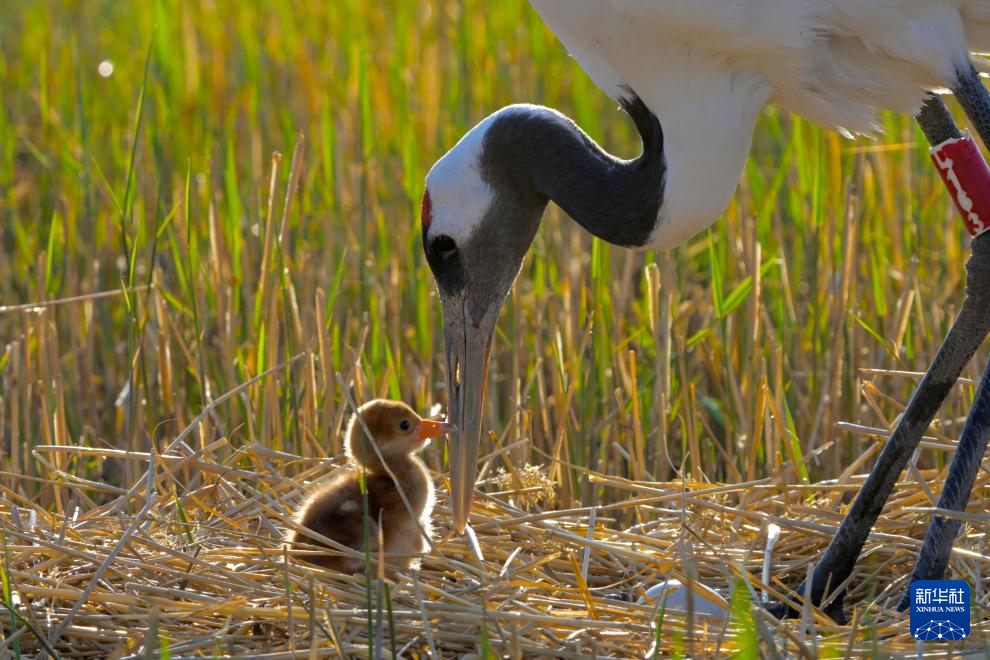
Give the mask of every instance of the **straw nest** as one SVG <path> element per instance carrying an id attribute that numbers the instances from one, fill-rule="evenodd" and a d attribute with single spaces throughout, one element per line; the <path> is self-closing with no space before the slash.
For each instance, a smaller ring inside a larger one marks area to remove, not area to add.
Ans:
<path id="1" fill-rule="evenodd" d="M 356 656 L 450 657 L 487 654 L 503 657 L 644 657 L 661 629 L 659 653 L 715 656 L 758 646 L 762 654 L 775 657 L 916 653 L 905 616 L 894 611 L 934 501 L 925 483 L 937 474 L 909 469 L 869 542 L 850 585 L 851 625 L 839 627 L 818 612 L 805 610 L 803 618 L 780 623 L 751 602 L 794 586 L 826 545 L 862 478 L 856 463 L 842 479 L 797 487 L 776 479 L 726 485 L 700 482 L 639 483 L 587 472 L 588 479 L 627 493 L 619 502 L 598 507 L 554 508 L 553 486 L 542 469 L 531 468 L 488 478 L 471 519 L 477 542 L 451 532 L 445 485 L 440 474 L 434 548 L 423 560 L 421 569 L 387 581 L 328 573 L 287 555 L 279 542 L 309 483 L 326 476 L 340 461 L 312 461 L 253 445 L 233 449 L 222 439 L 195 450 L 182 444 L 158 455 L 49 445 L 35 448 L 36 456 L 53 467 L 56 511 L 42 510 L 6 488 L 0 501 L 0 518 L 5 535 L 2 623 L 8 634 L 2 654 L 56 653 L 64 657 L 199 656 L 252 655 L 265 658 Z M 637 602 L 645 590 L 665 578 L 707 585 L 730 600 L 731 617 L 724 621 Z M 953 556 L 952 571 L 986 594 L 985 515 L 966 514 L 967 524 Z M 84 481 L 57 467 L 71 455 L 86 460 L 134 461 L 146 473 L 129 491 Z M 990 638 L 981 607 L 976 607 L 968 641 L 925 645 L 926 656 L 984 647 Z M 771 558 L 771 585 L 760 582 L 769 524 L 782 528 Z M 988 474 L 982 471 L 970 511 L 987 511 Z M 925 442 L 947 447 L 950 441 L 936 437 Z M 93 492 L 106 494 L 105 503 L 95 504 Z"/>

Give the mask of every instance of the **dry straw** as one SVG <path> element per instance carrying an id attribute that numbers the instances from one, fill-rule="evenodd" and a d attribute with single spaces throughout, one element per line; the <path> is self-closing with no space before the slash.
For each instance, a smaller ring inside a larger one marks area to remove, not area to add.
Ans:
<path id="1" fill-rule="evenodd" d="M 4 489 L 0 503 L 5 541 L 3 568 L 9 591 L 3 625 L 14 632 L 3 643 L 3 653 L 50 653 L 77 658 L 154 656 L 167 650 L 171 657 L 252 655 L 265 658 L 314 657 L 419 657 L 490 653 L 500 657 L 644 657 L 655 641 L 657 622 L 661 627 L 659 653 L 714 657 L 758 645 L 767 657 L 912 654 L 917 651 L 904 617 L 893 610 L 932 507 L 929 493 L 914 479 L 935 480 L 932 470 L 909 470 L 869 542 L 847 601 L 856 605 L 850 626 L 837 626 L 818 612 L 807 610 L 802 618 L 781 623 L 751 604 L 764 590 L 774 598 L 785 594 L 785 584 L 761 580 L 767 529 L 772 522 L 782 529 L 771 559 L 771 575 L 784 576 L 792 587 L 829 540 L 862 477 L 854 473 L 823 483 L 793 487 L 776 477 L 738 484 L 638 482 L 581 470 L 590 481 L 627 495 L 603 506 L 540 510 L 555 487 L 540 469 L 527 468 L 517 490 L 506 473 L 490 479 L 471 516 L 480 558 L 465 538 L 452 534 L 442 476 L 434 551 L 423 558 L 422 568 L 390 582 L 328 573 L 285 553 L 279 541 L 308 485 L 328 474 L 341 460 L 314 460 L 249 444 L 231 450 L 224 438 L 193 450 L 179 436 L 162 453 L 44 444 L 33 449 L 38 460 L 54 465 L 72 458 L 131 461 L 147 473 L 129 492 L 103 487 L 114 496 L 95 506 L 84 493 L 94 486 L 61 474 L 47 482 L 68 504 L 65 516 L 45 510 Z M 727 623 L 636 602 L 646 589 L 666 577 L 708 585 L 734 601 L 734 614 Z M 987 514 L 968 513 L 951 569 L 985 593 L 988 560 L 983 551 Z M 968 642 L 926 646 L 925 655 L 946 655 L 985 645 L 987 630 L 978 604 Z M 981 474 L 970 511 L 987 511 L 987 471 Z M 647 522 L 624 529 L 615 523 L 636 510 Z M 238 391 L 217 398 L 201 416 Z M 935 438 L 941 448 L 951 449 L 951 439 Z M 257 378 L 285 370 L 284 363 Z"/>

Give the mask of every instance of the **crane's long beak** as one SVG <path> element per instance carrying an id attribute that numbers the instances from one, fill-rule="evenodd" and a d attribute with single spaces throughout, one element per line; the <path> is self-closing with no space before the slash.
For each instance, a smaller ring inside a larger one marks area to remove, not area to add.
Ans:
<path id="1" fill-rule="evenodd" d="M 450 436 L 449 455 L 451 474 L 451 500 L 455 527 L 460 532 L 465 531 L 473 499 L 482 426 L 482 414 L 490 345 L 498 310 L 493 314 L 487 314 L 481 323 L 473 323 L 467 318 L 462 300 L 454 299 L 444 302 L 444 338 L 447 366 L 447 380 L 449 400 L 448 420 L 460 429 Z"/>

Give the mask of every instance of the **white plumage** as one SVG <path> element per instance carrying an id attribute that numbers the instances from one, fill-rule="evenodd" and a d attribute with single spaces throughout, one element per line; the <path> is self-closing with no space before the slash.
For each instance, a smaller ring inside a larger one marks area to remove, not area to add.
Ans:
<path id="1" fill-rule="evenodd" d="M 618 100 L 623 84 L 635 90 L 663 124 L 668 169 L 664 205 L 658 227 L 647 248 L 670 248 L 711 225 L 728 205 L 748 153 L 756 118 L 766 103 L 774 103 L 825 127 L 847 133 L 873 133 L 878 110 L 915 114 L 928 91 L 951 86 L 957 70 L 968 67 L 967 53 L 990 51 L 990 0 L 530 0 L 532 5 L 598 86 Z"/>
<path id="2" fill-rule="evenodd" d="M 482 431 L 484 385 L 496 319 L 551 200 L 594 236 L 624 248 L 671 248 L 712 225 L 729 203 L 747 158 L 757 117 L 769 102 L 849 136 L 877 132 L 877 113 L 883 109 L 914 115 L 925 104 L 925 136 L 938 142 L 958 134 L 942 103 L 924 102 L 930 92 L 948 88 L 955 93 L 985 142 L 990 134 L 990 97 L 975 76 L 970 53 L 990 51 L 990 0 L 529 0 L 597 86 L 619 101 L 635 124 L 643 145 L 642 153 L 630 161 L 611 156 L 561 113 L 537 106 L 509 106 L 482 121 L 436 163 L 427 178 L 422 219 L 424 252 L 438 285 L 443 312 L 451 419 L 461 429 L 451 447 L 451 495 L 455 526 L 463 531 L 468 523 Z M 937 405 L 931 403 L 940 395 L 931 384 L 922 386 L 910 405 L 913 422 L 898 427 L 853 508 L 857 513 L 846 520 L 816 571 L 811 595 L 819 603 L 826 583 L 841 584 L 850 574 L 856 557 L 889 491 L 887 476 L 900 472 Z M 947 339 L 945 356 L 924 384 L 954 381 L 975 348 L 976 303 L 968 303 L 966 321 Z M 969 464 L 954 465 L 954 484 L 963 483 Z M 926 558 L 923 575 L 939 573 Z"/>

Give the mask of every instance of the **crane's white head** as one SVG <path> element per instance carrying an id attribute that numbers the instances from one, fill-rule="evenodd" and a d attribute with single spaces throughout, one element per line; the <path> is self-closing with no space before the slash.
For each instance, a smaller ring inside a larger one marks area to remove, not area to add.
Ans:
<path id="1" fill-rule="evenodd" d="M 422 207 L 422 233 L 425 253 L 437 283 L 443 311 L 449 406 L 448 418 L 460 428 L 450 447 L 452 499 L 455 523 L 460 531 L 465 527 L 471 503 L 481 431 L 481 415 L 491 340 L 499 313 L 537 231 L 548 201 L 553 200 L 594 235 L 621 246 L 644 246 L 656 226 L 662 202 L 666 169 L 660 122 L 631 90 L 621 106 L 633 117 L 643 142 L 643 155 L 628 162 L 609 155 L 569 119 L 553 109 L 530 105 L 510 105 L 481 121 L 434 165 L 427 177 Z"/>

